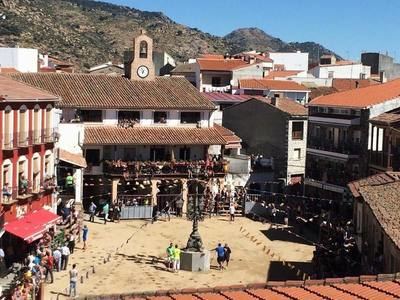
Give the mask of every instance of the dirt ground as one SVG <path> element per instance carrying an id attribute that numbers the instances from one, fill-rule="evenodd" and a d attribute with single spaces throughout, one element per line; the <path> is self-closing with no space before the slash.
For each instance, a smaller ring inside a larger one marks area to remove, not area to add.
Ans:
<path id="1" fill-rule="evenodd" d="M 237 218 L 232 224 L 224 217 L 215 217 L 200 223 L 200 232 L 205 246 L 209 249 L 215 248 L 218 242 L 228 243 L 232 250 L 231 261 L 228 269 L 220 271 L 215 268 L 217 264 L 214 251 L 211 257 L 211 271 L 204 273 L 194 273 L 183 271 L 172 273 L 166 270 L 163 263 L 166 248 L 171 241 L 184 248 L 191 230 L 191 223 L 185 219 L 173 219 L 169 222 L 161 221 L 141 227 L 148 222 L 142 221 L 122 221 L 118 223 L 108 223 L 104 225 L 99 219 L 94 223 L 85 222 L 89 228 L 88 250 L 82 251 L 82 243 L 78 243 L 75 253 L 70 257 L 69 268 L 76 262 L 80 277 L 83 276 L 83 283 L 78 283 L 78 296 L 93 295 L 122 294 L 146 291 L 173 289 L 205 287 L 250 283 L 265 282 L 267 278 L 277 280 L 283 277 L 304 276 L 301 266 L 310 264 L 314 247 L 305 243 L 284 231 L 280 229 L 271 229 L 269 224 L 264 224 L 245 218 Z M 45 285 L 45 299 L 65 299 L 69 280 L 67 271 L 55 273 L 55 283 Z M 103 261 L 111 254 L 108 263 Z M 93 275 L 91 266 L 94 266 L 95 273 Z"/>

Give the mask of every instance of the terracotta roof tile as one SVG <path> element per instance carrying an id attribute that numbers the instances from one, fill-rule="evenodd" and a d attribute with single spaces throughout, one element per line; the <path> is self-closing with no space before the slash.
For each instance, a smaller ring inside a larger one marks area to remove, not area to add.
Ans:
<path id="1" fill-rule="evenodd" d="M 307 91 L 308 89 L 304 86 L 293 81 L 285 80 L 279 80 L 259 79 L 243 79 L 239 80 L 239 87 L 242 89 L 250 89 L 267 90 L 288 91 L 286 90 L 299 91 Z"/>
<path id="2" fill-rule="evenodd" d="M 175 67 L 171 72 L 172 74 L 177 73 L 194 73 L 196 70 L 196 63 L 183 63 L 185 64 L 180 64 Z"/>
<path id="3" fill-rule="evenodd" d="M 86 160 L 82 155 L 74 153 L 72 153 L 68 151 L 63 149 L 59 149 L 59 159 L 62 161 L 64 161 L 83 168 L 86 168 L 87 164 L 86 165 Z"/>
<path id="4" fill-rule="evenodd" d="M 240 144 L 242 141 L 239 137 L 235 135 L 235 133 L 228 129 L 220 125 L 216 124 L 214 124 L 214 127 L 225 140 L 226 142 L 226 146 L 230 146 L 229 145 L 233 146 L 237 145 L 240 149 Z"/>
<path id="5" fill-rule="evenodd" d="M 244 291 L 225 291 L 221 294 L 227 297 L 228 299 L 243 300 L 258 300 L 257 298 L 249 294 Z"/>
<path id="6" fill-rule="evenodd" d="M 4 99 L 6 101 L 22 101 L 22 102 L 31 100 L 48 101 L 59 101 L 58 97 L 51 94 L 47 92 L 42 90 L 17 81 L 4 76 L 0 76 L 0 99 Z"/>
<path id="7" fill-rule="evenodd" d="M 170 295 L 171 298 L 175 300 L 197 300 L 199 299 L 195 296 L 190 294 L 179 294 L 175 295 Z"/>
<path id="8" fill-rule="evenodd" d="M 262 299 L 275 300 L 286 300 L 291 299 L 286 296 L 281 294 L 280 294 L 277 292 L 267 289 L 258 289 L 254 290 L 249 290 L 249 294 L 250 293 Z"/>
<path id="9" fill-rule="evenodd" d="M 45 90 L 62 97 L 62 101 L 58 105 L 62 107 L 83 108 L 146 109 L 184 109 L 211 110 L 216 107 L 183 77 L 158 77 L 153 81 L 132 81 L 122 77 L 115 76 L 73 73 L 75 74 L 43 73 L 20 73 L 9 75 L 15 79 Z"/>
<path id="10" fill-rule="evenodd" d="M 148 300 L 172 300 L 172 298 L 168 296 L 150 296 L 152 297 L 147 297 Z"/>
<path id="11" fill-rule="evenodd" d="M 18 70 L 12 67 L 0 67 L 0 74 L 18 73 L 21 73 Z"/>
<path id="12" fill-rule="evenodd" d="M 202 71 L 229 71 L 249 65 L 248 63 L 240 59 L 206 59 L 198 58 L 197 61 L 200 67 L 201 72 Z"/>
<path id="13" fill-rule="evenodd" d="M 265 78 L 265 79 L 269 79 L 274 80 L 272 79 L 278 78 L 289 77 L 294 76 L 301 72 L 302 71 L 290 70 L 285 70 L 283 71 L 273 71 L 269 72 L 269 73 Z"/>
<path id="14" fill-rule="evenodd" d="M 317 285 L 313 285 L 315 286 L 307 286 L 306 289 L 325 298 L 332 299 L 349 300 L 358 299 L 358 298 L 352 295 L 345 292 L 339 290 L 333 287 L 329 286 Z"/>
<path id="15" fill-rule="evenodd" d="M 343 291 L 348 292 L 354 295 L 363 297 L 365 299 L 374 299 L 379 300 L 383 299 L 388 300 L 395 300 L 396 298 L 387 294 L 360 284 L 349 283 L 345 284 L 336 284 L 333 286 Z"/>
<path id="16" fill-rule="evenodd" d="M 252 98 L 258 97 L 260 96 L 244 95 L 236 95 L 227 93 L 223 93 L 214 92 L 210 93 L 202 93 L 211 101 L 216 101 L 220 102 L 224 101 L 229 102 L 240 102 L 248 100 Z M 263 98 L 265 97 L 260 97 Z"/>
<path id="17" fill-rule="evenodd" d="M 227 298 L 221 295 L 222 294 L 214 293 L 199 293 L 195 295 L 200 299 L 205 300 L 226 300 Z"/>
<path id="18" fill-rule="evenodd" d="M 400 78 L 383 84 L 369 86 L 367 87 L 349 90 L 315 98 L 308 106 L 323 106 L 338 107 L 361 108 L 365 108 L 396 98 L 400 97 Z"/>
<path id="19" fill-rule="evenodd" d="M 344 91 L 353 89 L 357 88 L 361 88 L 369 86 L 378 84 L 378 82 L 372 80 L 366 79 L 336 79 L 336 78 L 332 80 L 332 87 L 339 91 Z M 358 82 L 358 87 L 357 85 Z"/>
<path id="20" fill-rule="evenodd" d="M 297 299 L 317 300 L 319 300 L 324 299 L 324 298 L 310 292 L 306 290 L 301 287 L 276 287 L 272 289 L 294 298 Z"/>
<path id="21" fill-rule="evenodd" d="M 207 128 L 183 127 L 169 127 L 165 126 L 155 127 L 146 127 L 120 128 L 113 126 L 93 126 L 85 128 L 84 144 L 87 145 L 143 145 L 224 145 L 228 143 L 215 127 Z"/>
<path id="22" fill-rule="evenodd" d="M 372 282 L 368 282 L 362 283 L 365 285 L 388 293 L 400 298 L 400 284 L 396 282 L 390 281 L 380 282 L 374 281 L 370 281 Z"/>

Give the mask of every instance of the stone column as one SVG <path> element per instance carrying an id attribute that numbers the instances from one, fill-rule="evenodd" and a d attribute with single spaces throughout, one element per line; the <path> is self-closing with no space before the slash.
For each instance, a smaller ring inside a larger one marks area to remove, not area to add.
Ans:
<path id="1" fill-rule="evenodd" d="M 187 179 L 182 179 L 182 196 L 183 202 L 182 213 L 185 214 L 187 213 L 187 208 L 188 196 L 188 192 Z"/>
<path id="2" fill-rule="evenodd" d="M 118 186 L 120 179 L 118 178 L 113 178 L 112 181 L 112 186 L 111 197 L 112 203 L 116 203 L 115 202 L 117 198 L 118 192 Z"/>
<path id="3" fill-rule="evenodd" d="M 158 188 L 157 186 L 158 180 L 151 179 L 153 180 L 151 180 L 152 190 L 152 202 L 151 204 L 152 206 L 157 205 L 157 194 Z"/>

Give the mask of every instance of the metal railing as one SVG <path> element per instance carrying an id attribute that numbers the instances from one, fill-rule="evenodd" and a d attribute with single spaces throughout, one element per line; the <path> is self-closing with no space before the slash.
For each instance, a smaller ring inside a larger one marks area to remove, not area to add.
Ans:
<path id="1" fill-rule="evenodd" d="M 50 143 L 55 142 L 58 136 L 58 132 L 57 132 L 56 128 L 49 128 L 40 130 L 23 131 L 3 134 L 1 144 L 3 150 L 13 150 L 11 149 L 26 147 L 46 143 Z"/>
<path id="2" fill-rule="evenodd" d="M 8 188 L 7 192 L 2 190 L 1 197 L 1 204 L 11 204 L 23 199 L 29 198 L 33 196 L 41 194 L 41 195 L 45 195 L 53 192 L 55 188 L 55 184 L 51 184 L 52 180 L 50 179 L 45 179 L 32 185 L 29 181 L 27 188 L 22 188 L 18 185 L 13 187 Z"/>
<path id="3" fill-rule="evenodd" d="M 307 147 L 309 148 L 326 151 L 333 152 L 350 155 L 359 155 L 361 150 L 361 144 L 353 141 L 354 140 L 344 140 L 338 141 L 337 145 L 335 147 L 334 141 L 332 140 L 322 138 L 310 137 L 309 136 L 307 143 L 308 143 Z"/>

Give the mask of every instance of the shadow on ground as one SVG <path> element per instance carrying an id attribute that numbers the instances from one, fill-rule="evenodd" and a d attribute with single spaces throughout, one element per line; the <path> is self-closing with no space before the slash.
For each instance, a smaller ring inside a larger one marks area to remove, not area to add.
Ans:
<path id="1" fill-rule="evenodd" d="M 300 244 L 309 245 L 313 245 L 311 242 L 289 231 L 294 229 L 290 228 L 270 228 L 267 230 L 261 230 L 261 231 L 269 240 L 273 241 L 277 240 L 286 242 L 290 242 Z"/>
<path id="2" fill-rule="evenodd" d="M 267 281 L 274 281 L 297 280 L 303 280 L 303 274 L 312 274 L 313 269 L 311 262 L 285 262 L 285 264 L 281 261 L 271 261 L 268 272 L 267 277 Z"/>

